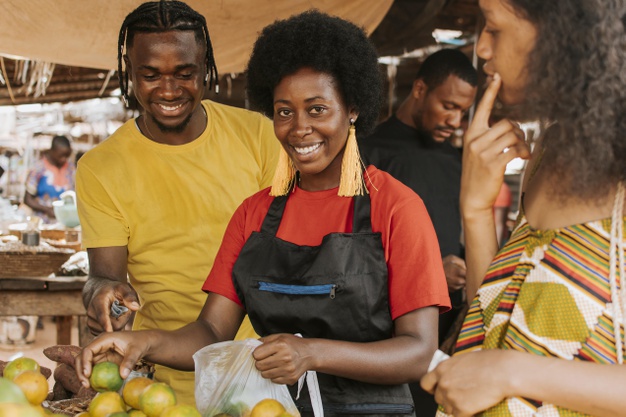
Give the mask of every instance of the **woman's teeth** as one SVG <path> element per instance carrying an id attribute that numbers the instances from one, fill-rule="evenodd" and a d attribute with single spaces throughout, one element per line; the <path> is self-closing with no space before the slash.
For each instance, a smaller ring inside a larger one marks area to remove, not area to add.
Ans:
<path id="1" fill-rule="evenodd" d="M 297 153 L 301 155 L 305 155 L 314 151 L 318 149 L 321 145 L 321 142 L 317 144 L 305 147 L 295 147 L 294 145 L 294 149 Z"/>

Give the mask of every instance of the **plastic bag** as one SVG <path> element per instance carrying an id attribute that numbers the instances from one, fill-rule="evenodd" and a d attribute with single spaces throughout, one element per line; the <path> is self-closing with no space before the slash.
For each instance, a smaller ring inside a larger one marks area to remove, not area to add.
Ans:
<path id="1" fill-rule="evenodd" d="M 244 339 L 246 340 L 221 342 L 210 345 L 196 352 L 193 356 L 195 367 L 195 391 L 196 405 L 203 417 L 212 417 L 218 414 L 224 413 L 234 417 L 240 417 L 248 415 L 253 406 L 263 399 L 272 398 L 280 402 L 285 408 L 288 413 L 295 417 L 300 417 L 299 413 L 286 386 L 281 384 L 275 384 L 271 380 L 263 378 L 255 366 L 255 361 L 252 355 L 253 350 L 262 343 L 255 339 Z"/>

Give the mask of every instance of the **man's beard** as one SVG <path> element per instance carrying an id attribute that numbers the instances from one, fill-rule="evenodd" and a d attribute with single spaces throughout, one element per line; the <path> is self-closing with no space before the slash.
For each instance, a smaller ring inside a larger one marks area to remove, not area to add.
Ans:
<path id="1" fill-rule="evenodd" d="M 154 116 L 150 115 L 150 117 L 157 126 L 162 133 L 182 133 L 189 123 L 193 114 L 189 114 L 182 122 L 175 126 L 170 127 L 163 124 L 157 120 Z"/>

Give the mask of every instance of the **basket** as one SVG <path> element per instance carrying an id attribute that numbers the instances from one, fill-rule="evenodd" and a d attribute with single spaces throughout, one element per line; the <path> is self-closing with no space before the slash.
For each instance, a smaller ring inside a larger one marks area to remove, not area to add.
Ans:
<path id="1" fill-rule="evenodd" d="M 82 412 L 87 411 L 92 398 L 74 398 L 73 399 L 69 399 L 53 401 L 47 401 L 42 404 L 43 407 L 53 413 L 58 414 L 62 414 L 68 416 L 74 416 Z"/>
<path id="2" fill-rule="evenodd" d="M 45 246 L 29 247 L 17 242 L 9 248 L 4 248 L 0 246 L 0 278 L 14 278 L 45 277 L 55 272 L 76 252 L 72 249 L 56 248 Z"/>

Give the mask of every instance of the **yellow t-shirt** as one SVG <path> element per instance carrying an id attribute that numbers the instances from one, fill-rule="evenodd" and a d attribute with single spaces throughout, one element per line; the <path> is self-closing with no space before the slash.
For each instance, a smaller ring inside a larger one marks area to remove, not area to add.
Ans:
<path id="1" fill-rule="evenodd" d="M 85 248 L 128 246 L 128 271 L 131 284 L 138 293 L 141 305 L 134 322 L 134 329 L 177 329 L 196 319 L 206 299 L 201 287 L 210 271 L 230 217 L 245 198 L 270 185 L 277 161 L 279 146 L 270 120 L 257 113 L 204 100 L 209 123 L 202 135 L 191 143 L 175 146 L 153 142 L 140 133 L 134 120 L 128 121 L 110 137 L 84 155 L 79 162 L 77 177 L 78 208 L 82 230 L 82 243 Z M 155 378 L 170 384 L 176 391 L 180 402 L 194 404 L 193 397 L 194 374 L 158 367 Z"/>

